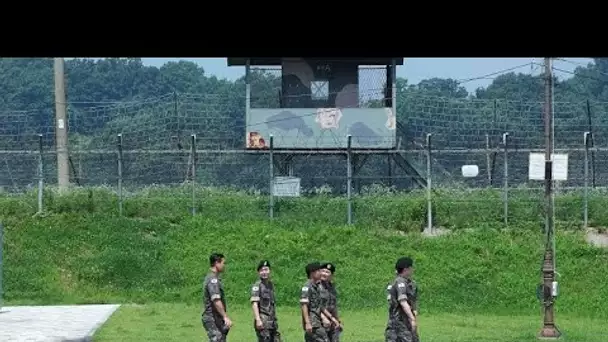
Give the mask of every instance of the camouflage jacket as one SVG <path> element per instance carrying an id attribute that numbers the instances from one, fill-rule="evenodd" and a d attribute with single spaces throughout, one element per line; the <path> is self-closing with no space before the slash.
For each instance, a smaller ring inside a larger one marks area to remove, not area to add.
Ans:
<path id="1" fill-rule="evenodd" d="M 409 320 L 405 312 L 401 306 L 401 301 L 408 301 L 409 305 L 409 299 L 407 291 L 408 281 L 407 279 L 401 276 L 397 276 L 393 282 L 387 286 L 386 293 L 387 291 L 387 299 L 389 307 L 388 310 L 388 328 L 398 328 L 402 329 L 404 328 L 410 330 Z"/>
<path id="2" fill-rule="evenodd" d="M 322 305 L 323 305 L 322 300 L 320 293 L 319 285 L 312 282 L 312 280 L 308 280 L 304 285 L 301 290 L 300 303 L 308 305 L 308 310 L 310 322 L 313 328 L 317 328 L 322 327 L 322 321 L 321 317 Z M 302 322 L 303 328 L 305 325 L 304 318 L 302 318 Z"/>
<path id="3" fill-rule="evenodd" d="M 335 286 L 332 282 L 323 282 L 319 284 L 320 296 L 322 300 L 322 307 L 326 308 L 332 315 L 334 317 L 338 317 L 337 302 L 337 292 Z"/>
<path id="4" fill-rule="evenodd" d="M 418 288 L 416 282 L 412 279 L 406 278 L 407 284 L 406 291 L 408 298 L 408 303 L 413 311 L 418 311 Z"/>
<path id="5" fill-rule="evenodd" d="M 250 301 L 258 303 L 259 312 L 265 329 L 271 329 L 276 328 L 276 307 L 273 283 L 269 280 L 264 282 L 260 279 L 253 284 L 251 288 L 251 296 Z"/>
<path id="6" fill-rule="evenodd" d="M 225 310 L 227 310 L 225 298 L 223 285 L 220 278 L 214 273 L 210 272 L 203 280 L 203 305 L 202 320 L 210 322 L 214 322 L 219 325 L 223 325 L 223 318 L 217 311 L 213 303 L 217 299 L 221 300 Z"/>

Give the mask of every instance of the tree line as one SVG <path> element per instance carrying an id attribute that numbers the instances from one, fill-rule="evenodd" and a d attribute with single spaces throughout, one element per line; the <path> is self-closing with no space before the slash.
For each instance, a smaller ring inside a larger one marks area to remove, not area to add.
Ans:
<path id="1" fill-rule="evenodd" d="M 199 94 L 208 93 L 219 94 L 236 90 L 245 83 L 242 77 L 233 82 L 208 75 L 202 67 L 190 61 L 169 62 L 160 67 L 144 65 L 140 58 L 107 58 L 103 59 L 66 59 L 67 96 L 70 101 L 79 102 L 96 102 L 127 101 L 156 97 L 172 92 Z M 0 62 L 0 107 L 3 111 L 12 110 L 35 110 L 53 106 L 53 60 L 42 58 L 2 58 Z M 469 94 L 461 83 L 452 79 L 433 78 L 424 80 L 416 84 L 409 84 L 407 79 L 399 78 L 397 82 L 399 91 L 408 92 L 423 92 L 430 95 L 459 98 L 529 100 L 542 100 L 543 92 L 542 75 L 533 76 L 527 73 L 510 72 L 495 77 L 489 86 L 477 89 L 473 94 Z M 556 76 L 555 81 L 556 101 L 589 101 L 608 102 L 608 58 L 594 58 L 592 64 L 577 66 L 572 75 Z"/>
<path id="2" fill-rule="evenodd" d="M 208 75 L 202 67 L 191 61 L 169 62 L 160 67 L 145 66 L 140 58 L 107 58 L 103 59 L 66 59 L 66 92 L 70 125 L 70 143 L 72 148 L 95 148 L 115 146 L 115 134 L 122 131 L 134 133 L 125 135 L 125 143 L 132 148 L 173 148 L 178 145 L 187 145 L 188 126 L 205 130 L 200 132 L 202 148 L 241 148 L 244 144 L 244 102 L 245 84 L 244 77 L 232 81 Z M 540 105 L 544 96 L 542 75 L 511 72 L 497 76 L 487 87 L 478 88 L 471 95 L 458 80 L 433 78 L 412 85 L 404 78 L 397 78 L 398 113 L 397 117 L 405 131 L 401 133 L 406 142 L 420 141 L 429 130 L 444 136 L 444 146 L 471 148 L 482 143 L 470 137 L 481 136 L 480 127 L 492 134 L 494 140 L 504 131 L 538 126 Z M 54 97 L 53 60 L 41 58 L 0 58 L 0 117 L 4 124 L 0 131 L 0 149 L 26 149 L 32 146 L 30 135 L 43 133 L 50 146 L 53 137 Z M 603 102 L 608 102 L 608 59 L 595 58 L 591 64 L 578 66 L 567 79 L 560 73 L 554 79 L 555 101 L 575 104 L 575 109 L 562 116 L 556 111 L 556 120 L 579 130 L 587 129 L 591 120 L 598 135 L 602 135 L 605 120 Z M 258 92 L 275 96 L 273 87 L 278 81 L 274 75 L 254 74 L 251 82 Z M 452 110 L 442 105 L 424 105 L 417 98 L 439 98 L 472 104 L 465 110 Z M 255 162 L 244 160 L 245 156 L 232 156 L 225 166 L 213 176 L 205 174 L 207 178 L 216 181 L 230 169 L 238 174 L 234 166 Z M 161 163 L 148 157 L 137 161 L 140 170 Z M 108 180 L 102 173 L 94 177 L 96 166 L 90 165 L 89 179 Z M 181 116 L 181 122 L 166 124 L 162 117 L 173 115 Z M 457 125 L 441 123 L 437 116 L 439 110 Z M 444 160 L 441 166 L 445 169 L 456 167 L 457 161 Z M 387 174 L 383 167 L 374 167 L 369 174 Z M 307 174 L 319 173 L 314 166 L 308 165 L 311 170 L 301 172 Z M 581 140 L 564 133 L 563 139 Z M 331 169 L 342 170 L 344 165 L 337 164 Z M 522 146 L 532 144 L 531 140 L 521 141 Z M 533 108 L 528 103 L 540 103 Z M 160 164 L 175 164 L 166 160 Z M 184 175 L 183 170 L 174 174 Z"/>

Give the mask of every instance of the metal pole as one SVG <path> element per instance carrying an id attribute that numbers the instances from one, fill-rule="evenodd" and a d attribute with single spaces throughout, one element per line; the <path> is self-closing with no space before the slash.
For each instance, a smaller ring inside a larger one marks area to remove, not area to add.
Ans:
<path id="1" fill-rule="evenodd" d="M 3 305 L 3 264 L 4 266 L 3 259 L 3 252 L 4 232 L 4 227 L 1 221 L 0 223 L 0 312 L 2 311 Z"/>
<path id="2" fill-rule="evenodd" d="M 397 68 L 396 59 L 392 59 L 391 70 L 391 95 L 392 115 L 397 116 L 397 80 L 396 82 L 397 76 Z"/>
<path id="3" fill-rule="evenodd" d="M 553 151 L 553 117 L 552 113 L 553 93 L 553 83 L 551 62 L 551 58 L 545 58 L 545 93 L 544 116 L 545 140 L 546 149 L 545 156 L 545 201 L 546 217 L 545 232 L 546 234 L 544 260 L 542 269 L 543 277 L 543 302 L 544 308 L 543 327 L 539 334 L 539 338 L 548 339 L 554 339 L 559 338 L 561 334 L 557 328 L 554 321 L 554 299 L 557 293 L 553 290 L 557 288 L 555 281 L 554 240 L 554 220 L 553 183 L 552 161 Z"/>
<path id="4" fill-rule="evenodd" d="M 245 72 L 245 87 L 246 85 L 245 92 L 246 90 L 245 99 L 245 110 L 246 122 L 249 122 L 249 117 L 251 106 L 251 85 L 250 83 L 251 79 L 250 70 L 251 68 L 250 63 L 250 59 L 246 59 Z"/>
<path id="5" fill-rule="evenodd" d="M 197 153 L 196 146 L 196 134 L 191 134 L 191 141 L 192 175 L 192 216 L 196 215 L 196 193 L 195 195 L 196 187 L 196 177 L 197 179 L 196 170 L 197 159 L 196 157 Z"/>
<path id="6" fill-rule="evenodd" d="M 554 232 L 555 230 L 555 192 L 559 190 L 558 188 L 559 182 L 553 179 L 553 165 L 552 161 L 555 148 L 555 105 L 553 96 L 554 92 L 554 87 L 552 67 L 552 62 L 551 58 L 546 58 L 549 78 L 549 83 L 550 87 L 548 90 L 548 96 L 550 107 L 550 112 L 548 118 L 550 121 L 550 139 L 548 142 L 550 149 L 549 159 L 551 160 L 551 186 L 550 197 L 551 201 L 550 208 L 551 219 L 550 223 L 551 231 L 551 240 L 552 262 L 552 267 L 554 274 L 556 270 L 556 244 Z M 555 281 L 555 276 L 553 276 L 553 280 Z"/>
<path id="7" fill-rule="evenodd" d="M 427 185 L 426 189 L 427 211 L 427 226 L 426 230 L 428 234 L 433 232 L 433 224 L 432 201 L 432 177 L 431 160 L 432 156 L 431 151 L 432 145 L 431 140 L 432 134 L 428 133 L 426 136 L 427 157 L 426 160 L 426 179 Z"/>
<path id="8" fill-rule="evenodd" d="M 181 142 L 181 131 L 180 118 L 178 112 L 178 96 L 176 91 L 174 91 L 173 94 L 173 102 L 174 106 L 173 111 L 174 111 L 174 115 L 177 121 L 177 143 L 180 144 Z"/>
<path id="9" fill-rule="evenodd" d="M 488 184 L 488 188 L 492 186 L 492 182 L 491 161 L 490 139 L 489 134 L 485 134 L 486 150 L 486 168 Z"/>
<path id="10" fill-rule="evenodd" d="M 504 221 L 505 227 L 508 226 L 508 210 L 509 206 L 508 197 L 508 179 L 509 175 L 508 170 L 508 151 L 509 133 L 507 132 L 503 134 L 504 160 L 503 193 L 503 203 L 504 207 L 503 211 Z"/>
<path id="11" fill-rule="evenodd" d="M 348 225 L 352 225 L 352 136 L 348 134 L 347 139 L 347 219 Z"/>
<path id="12" fill-rule="evenodd" d="M 587 109 L 588 127 L 589 135 L 590 135 L 589 139 L 589 143 L 590 147 L 594 147 L 595 146 L 594 141 L 593 131 L 592 116 L 591 110 L 590 101 L 591 100 L 587 99 Z M 591 170 L 592 188 L 594 188 L 594 190 L 596 186 L 595 159 L 595 151 L 591 152 Z"/>
<path id="13" fill-rule="evenodd" d="M 498 100 L 494 99 L 493 104 L 493 115 L 492 130 L 494 136 L 496 134 L 497 118 L 498 106 L 497 101 Z"/>
<path id="14" fill-rule="evenodd" d="M 274 140 L 273 135 L 270 135 L 269 140 L 269 191 L 270 195 L 269 200 L 269 216 L 272 220 L 274 216 Z"/>
<path id="15" fill-rule="evenodd" d="M 39 133 L 38 137 L 39 143 L 39 147 L 38 170 L 38 175 L 39 179 L 38 184 L 38 214 L 41 214 L 43 210 L 43 200 L 44 180 L 44 176 L 43 143 L 43 135 Z"/>
<path id="16" fill-rule="evenodd" d="M 54 70 L 55 92 L 56 128 L 57 169 L 58 185 L 61 191 L 67 188 L 69 184 L 69 167 L 67 129 L 67 123 L 65 87 L 64 58 L 54 58 Z"/>
<path id="17" fill-rule="evenodd" d="M 393 186 L 392 177 L 392 160 L 391 155 L 388 155 L 387 153 L 387 158 L 388 172 L 387 176 L 388 180 L 388 186 L 391 187 Z"/>
<path id="18" fill-rule="evenodd" d="M 590 132 L 584 132 L 584 145 L 585 149 L 584 156 L 584 196 L 583 201 L 584 205 L 583 209 L 584 219 L 583 226 L 585 229 L 588 228 L 588 203 L 589 169 L 589 136 Z"/>
<path id="19" fill-rule="evenodd" d="M 123 158 L 123 149 L 122 134 L 118 134 L 117 137 L 118 162 L 117 160 L 118 165 L 117 169 L 118 173 L 118 198 L 119 212 L 119 216 L 123 216 Z"/>

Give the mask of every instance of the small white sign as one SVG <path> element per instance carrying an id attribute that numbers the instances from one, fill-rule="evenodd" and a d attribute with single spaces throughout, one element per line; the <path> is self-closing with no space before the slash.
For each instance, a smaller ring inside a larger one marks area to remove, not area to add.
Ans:
<path id="1" fill-rule="evenodd" d="M 478 176 L 479 172 L 479 169 L 477 165 L 463 165 L 461 168 L 461 172 L 463 177 L 468 178 L 472 178 Z"/>
<path id="2" fill-rule="evenodd" d="M 57 125 L 59 129 L 64 129 L 65 126 L 64 121 L 63 119 L 58 119 Z"/>
<path id="3" fill-rule="evenodd" d="M 553 154 L 553 179 L 560 181 L 566 181 L 568 178 L 568 154 Z"/>
<path id="4" fill-rule="evenodd" d="M 529 180 L 544 180 L 545 160 L 544 154 L 540 153 L 529 153 Z"/>
<path id="5" fill-rule="evenodd" d="M 300 178 L 294 177 L 275 177 L 273 184 L 273 195 L 279 197 L 300 197 L 301 186 L 300 185 Z"/>
<path id="6" fill-rule="evenodd" d="M 530 153 L 529 158 L 529 180 L 545 180 L 545 153 Z M 553 180 L 560 181 L 566 181 L 568 174 L 568 154 L 553 154 L 552 157 L 553 162 L 552 169 L 552 176 Z"/>

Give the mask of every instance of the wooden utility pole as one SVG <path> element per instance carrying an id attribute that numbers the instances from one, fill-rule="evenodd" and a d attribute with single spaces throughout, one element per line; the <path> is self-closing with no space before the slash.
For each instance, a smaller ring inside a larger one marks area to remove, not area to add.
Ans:
<path id="1" fill-rule="evenodd" d="M 561 334 L 555 325 L 554 306 L 554 302 L 556 295 L 557 285 L 555 282 L 555 264 L 554 260 L 555 256 L 554 242 L 554 220 L 553 183 L 552 161 L 553 151 L 553 80 L 551 58 L 545 58 L 545 91 L 544 114 L 544 125 L 546 149 L 545 154 L 545 213 L 546 217 L 545 224 L 545 247 L 544 260 L 542 270 L 543 283 L 542 288 L 542 301 L 544 310 L 543 327 L 540 332 L 538 337 L 542 339 L 555 339 L 559 338 Z"/>
<path id="2" fill-rule="evenodd" d="M 68 146 L 67 123 L 66 106 L 65 85 L 64 58 L 54 58 L 55 103 L 56 117 L 55 127 L 56 137 L 57 169 L 57 178 L 60 191 L 66 189 L 69 185 L 69 161 Z"/>

